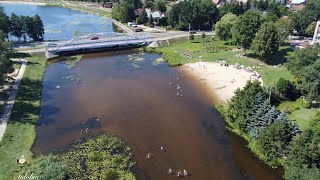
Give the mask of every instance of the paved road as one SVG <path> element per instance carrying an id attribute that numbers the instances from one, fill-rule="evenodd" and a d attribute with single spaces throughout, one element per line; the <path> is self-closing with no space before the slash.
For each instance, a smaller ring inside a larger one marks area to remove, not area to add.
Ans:
<path id="1" fill-rule="evenodd" d="M 22 62 L 18 75 L 15 78 L 15 82 L 12 89 L 11 90 L 10 95 L 6 104 L 4 107 L 4 110 L 0 120 L 0 140 L 1 142 L 2 138 L 4 135 L 11 113 L 15 100 L 21 81 L 22 78 L 26 68 L 27 62 L 28 61 L 23 59 Z"/>

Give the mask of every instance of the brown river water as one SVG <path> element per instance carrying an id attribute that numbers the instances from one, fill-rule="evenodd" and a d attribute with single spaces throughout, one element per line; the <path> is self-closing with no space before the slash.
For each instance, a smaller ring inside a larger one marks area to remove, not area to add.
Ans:
<path id="1" fill-rule="evenodd" d="M 91 135 L 104 131 L 112 133 L 122 139 L 126 144 L 132 148 L 137 165 L 134 171 L 138 179 L 149 179 L 156 180 L 177 179 L 178 177 L 168 174 L 168 169 L 172 167 L 173 171 L 186 169 L 191 175 L 182 179 L 206 180 L 265 179 L 281 179 L 281 172 L 268 167 L 255 158 L 246 147 L 245 143 L 242 139 L 226 130 L 224 121 L 213 107 L 214 97 L 197 81 L 179 68 L 170 67 L 165 63 L 155 63 L 161 55 L 129 51 L 124 51 L 88 54 L 73 68 L 68 68 L 65 62 L 48 63 L 43 81 L 43 88 L 41 106 L 41 117 L 36 127 L 37 137 L 32 150 L 36 156 L 43 154 L 58 152 L 69 147 L 73 141 L 86 135 Z M 81 129 L 85 129 L 87 120 L 94 117 L 99 118 L 101 126 L 89 126 L 88 133 L 81 134 Z M 146 159 L 147 153 L 151 153 L 152 159 Z M 159 151 L 161 145 L 165 148 L 166 152 Z"/>

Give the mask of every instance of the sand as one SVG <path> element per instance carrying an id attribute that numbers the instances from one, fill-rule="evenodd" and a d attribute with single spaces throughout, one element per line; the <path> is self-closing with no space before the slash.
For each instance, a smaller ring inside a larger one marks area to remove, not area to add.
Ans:
<path id="1" fill-rule="evenodd" d="M 47 4 L 43 2 L 28 1 L 0 1 L 0 5 L 1 3 L 16 4 L 27 4 L 36 5 L 43 6 Z"/>
<path id="2" fill-rule="evenodd" d="M 261 78 L 257 72 L 244 68 L 238 69 L 234 66 L 230 65 L 229 67 L 221 66 L 220 63 L 206 62 L 199 62 L 195 63 L 191 63 L 183 65 L 182 68 L 191 74 L 204 83 L 210 90 L 213 94 L 221 103 L 225 103 L 233 96 L 236 89 L 240 88 L 240 89 L 244 87 L 248 81 L 256 79 L 263 83 Z"/>

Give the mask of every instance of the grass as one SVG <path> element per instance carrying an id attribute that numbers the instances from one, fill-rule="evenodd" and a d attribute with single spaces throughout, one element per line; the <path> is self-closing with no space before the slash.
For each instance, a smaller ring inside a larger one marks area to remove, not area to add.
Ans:
<path id="1" fill-rule="evenodd" d="M 32 156 L 32 152 L 30 150 L 34 142 L 36 136 L 35 129 L 35 125 L 39 117 L 40 107 L 40 103 L 42 84 L 42 79 L 45 68 L 46 62 L 44 55 L 35 55 L 25 58 L 29 61 L 21 83 L 12 112 L 6 131 L 2 140 L 0 143 L 0 160 L 1 164 L 0 169 L 0 179 L 10 179 L 15 176 L 15 174 L 19 168 L 19 165 L 17 164 L 15 159 L 20 157 L 22 154 L 25 155 L 27 162 L 31 160 Z"/>
<path id="2" fill-rule="evenodd" d="M 320 112 L 319 109 L 312 109 L 302 108 L 298 110 L 293 112 L 294 113 L 289 114 L 288 117 L 291 121 L 296 122 L 299 126 L 299 127 L 302 131 L 307 129 L 312 121 L 313 120 L 315 120 L 317 116 L 317 112 L 318 113 Z"/>
<path id="3" fill-rule="evenodd" d="M 226 45 L 225 46 L 226 42 L 220 41 L 215 41 L 213 42 L 217 49 L 221 49 L 220 51 L 203 53 L 203 41 L 200 36 L 195 36 L 194 40 L 190 42 L 185 41 L 177 43 L 170 44 L 170 46 L 166 46 L 155 48 L 148 48 L 149 51 L 163 54 L 164 58 L 168 63 L 170 65 L 175 66 L 184 64 L 197 62 L 201 60 L 209 62 L 216 62 L 221 60 L 225 60 L 230 64 L 234 64 L 238 63 L 245 66 L 257 66 L 261 69 L 255 69 L 262 77 L 265 86 L 270 86 L 279 80 L 278 79 L 282 77 L 289 80 L 293 79 L 293 76 L 284 66 L 276 67 L 267 64 L 257 59 L 252 57 L 252 52 L 247 51 L 248 56 L 237 57 L 236 55 L 244 53 L 240 50 L 228 50 L 226 51 L 222 49 L 235 49 L 235 46 L 230 45 Z M 289 46 L 286 45 L 281 47 L 280 51 L 277 55 L 277 57 L 271 57 L 276 59 L 278 56 L 279 62 L 284 62 L 287 54 L 289 53 Z M 193 58 L 188 58 L 179 54 L 186 53 L 190 54 Z M 210 38 L 207 36 L 204 42 L 208 42 Z"/>
<path id="4" fill-rule="evenodd" d="M 306 130 L 309 126 L 310 122 L 311 122 L 317 118 L 319 117 L 320 111 L 319 109 L 310 109 L 310 104 L 304 100 L 300 98 L 295 101 L 287 101 L 283 102 L 278 106 L 278 110 L 280 111 L 284 111 L 288 112 L 288 118 L 293 122 L 297 122 L 298 125 L 301 130 Z"/>

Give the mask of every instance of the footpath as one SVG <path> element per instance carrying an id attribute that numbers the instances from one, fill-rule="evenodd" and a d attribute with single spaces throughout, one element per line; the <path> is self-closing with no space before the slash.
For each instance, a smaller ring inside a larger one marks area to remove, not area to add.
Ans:
<path id="1" fill-rule="evenodd" d="M 4 105 L 3 113 L 0 120 L 0 141 L 1 141 L 4 135 L 11 113 L 15 100 L 20 84 L 27 65 L 27 60 L 23 59 L 22 58 L 20 69 L 18 75 L 14 78 L 15 80 L 14 84 L 11 90 L 10 89 L 10 94 L 5 106 Z"/>

